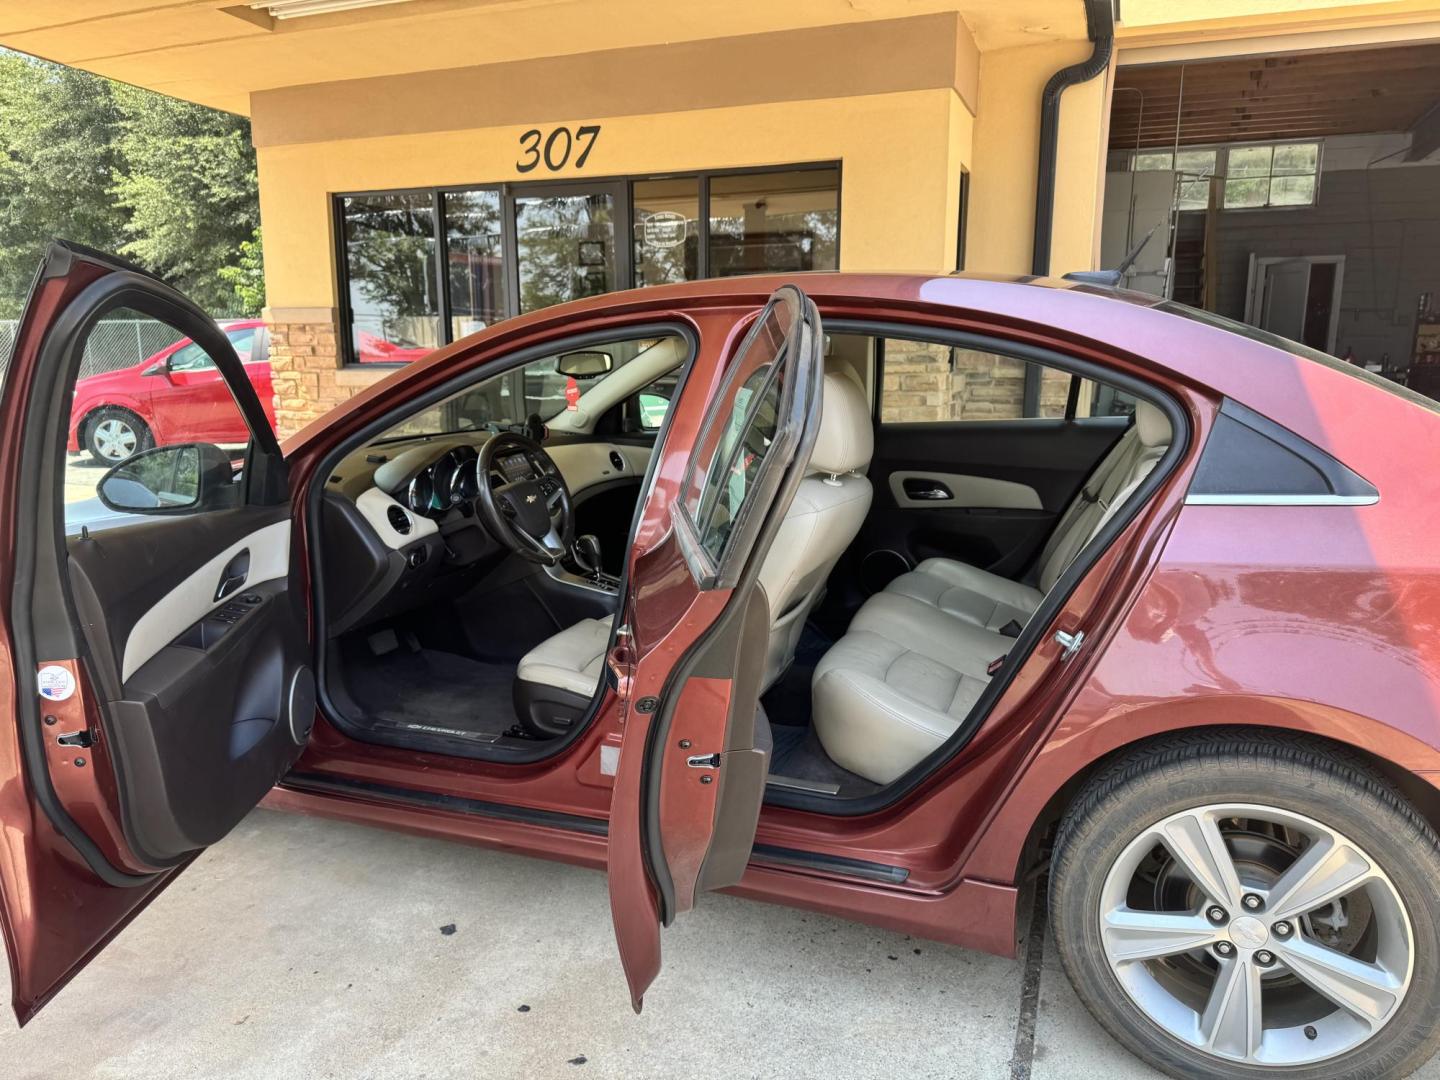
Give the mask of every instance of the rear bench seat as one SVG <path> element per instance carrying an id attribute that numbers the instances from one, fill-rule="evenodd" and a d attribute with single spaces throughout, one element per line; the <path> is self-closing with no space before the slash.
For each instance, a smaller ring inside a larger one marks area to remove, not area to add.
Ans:
<path id="1" fill-rule="evenodd" d="M 844 636 L 821 657 L 812 680 L 813 722 L 828 756 L 845 769 L 878 783 L 893 782 L 954 734 L 988 684 L 990 665 L 1007 654 L 1015 639 L 998 631 L 1013 621 L 1023 626 L 1075 557 L 1131 495 L 1165 453 L 1171 437 L 1170 424 L 1157 407 L 1139 401 L 1134 424 L 1101 463 L 1062 516 L 1040 558 L 1037 584 L 1019 583 L 951 559 L 928 559 L 861 606 Z"/>

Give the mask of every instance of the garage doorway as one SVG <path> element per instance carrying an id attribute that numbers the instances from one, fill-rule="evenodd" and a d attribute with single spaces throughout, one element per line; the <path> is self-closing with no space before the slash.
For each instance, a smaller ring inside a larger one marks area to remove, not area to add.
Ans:
<path id="1" fill-rule="evenodd" d="M 1422 391 L 1440 390 L 1440 187 L 1440 40 L 1148 64 L 1129 63 L 1121 51 L 1112 101 L 1101 239 L 1101 266 L 1115 266 L 1151 229 L 1154 233 L 1123 284 L 1275 332 Z"/>

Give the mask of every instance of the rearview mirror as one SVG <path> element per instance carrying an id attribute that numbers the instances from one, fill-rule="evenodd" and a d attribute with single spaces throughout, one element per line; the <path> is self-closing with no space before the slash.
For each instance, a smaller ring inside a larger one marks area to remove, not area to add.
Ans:
<path id="1" fill-rule="evenodd" d="M 611 372 L 613 365 L 613 358 L 610 353 L 598 351 L 577 351 L 558 356 L 556 369 L 559 374 L 575 378 L 591 378 Z"/>
<path id="2" fill-rule="evenodd" d="M 135 455 L 110 469 L 97 485 L 97 493 L 103 505 L 114 511 L 128 513 L 161 513 L 210 508 L 207 504 L 234 490 L 234 471 L 229 454 L 212 444 L 195 443 L 152 448 Z"/>

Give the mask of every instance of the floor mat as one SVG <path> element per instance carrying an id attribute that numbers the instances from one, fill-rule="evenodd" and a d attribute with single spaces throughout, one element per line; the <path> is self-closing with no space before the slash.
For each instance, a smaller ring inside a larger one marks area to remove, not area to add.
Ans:
<path id="1" fill-rule="evenodd" d="M 762 700 L 772 724 L 778 726 L 799 725 L 802 729 L 809 726 L 811 714 L 811 683 L 815 667 L 834 641 L 808 622 L 802 632 L 791 667 L 764 695 Z"/>
<path id="2" fill-rule="evenodd" d="M 820 744 L 812 728 L 778 725 L 772 727 L 774 747 L 770 769 L 770 774 L 825 784 L 834 784 L 839 786 L 838 796 L 844 798 L 862 797 L 879 790 L 880 786 L 842 768 L 831 759 Z"/>
<path id="3" fill-rule="evenodd" d="M 417 730 L 438 729 L 463 732 L 472 736 L 500 736 L 516 722 L 512 698 L 515 665 L 482 662 L 454 654 L 432 650 L 409 651 L 404 646 L 376 658 L 365 649 L 345 667 L 351 697 L 372 716 Z"/>

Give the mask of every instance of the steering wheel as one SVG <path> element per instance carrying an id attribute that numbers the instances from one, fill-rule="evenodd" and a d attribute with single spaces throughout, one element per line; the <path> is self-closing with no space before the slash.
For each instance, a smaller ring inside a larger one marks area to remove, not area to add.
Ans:
<path id="1" fill-rule="evenodd" d="M 544 565 L 557 565 L 567 554 L 574 541 L 575 527 L 573 506 L 565 481 L 549 455 L 536 441 L 518 433 L 504 432 L 489 438 L 482 447 L 477 465 L 479 491 L 475 501 L 476 510 L 492 536 L 526 560 Z M 508 470 L 501 467 L 501 461 L 518 457 L 524 462 L 517 470 L 517 461 L 507 460 Z M 498 476 L 503 482 L 498 486 L 491 485 L 491 476 Z"/>

